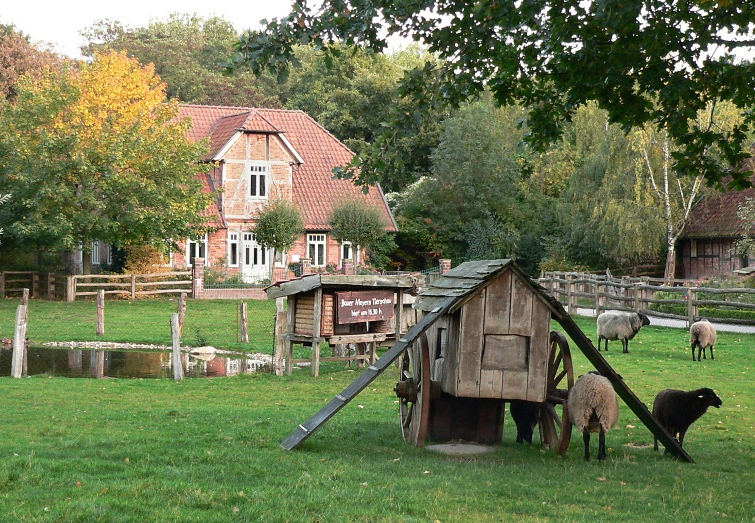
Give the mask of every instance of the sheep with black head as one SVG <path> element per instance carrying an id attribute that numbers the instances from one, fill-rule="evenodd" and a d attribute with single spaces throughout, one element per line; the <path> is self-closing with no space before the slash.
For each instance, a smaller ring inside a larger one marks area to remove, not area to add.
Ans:
<path id="1" fill-rule="evenodd" d="M 656 397 L 653 404 L 653 414 L 661 425 L 674 437 L 678 439 L 680 446 L 682 446 L 685 435 L 690 426 L 706 412 L 709 407 L 721 408 L 722 401 L 711 388 L 701 388 L 696 390 L 686 391 L 671 389 L 666 389 L 659 392 Z M 658 450 L 657 436 L 654 440 L 654 449 Z"/>

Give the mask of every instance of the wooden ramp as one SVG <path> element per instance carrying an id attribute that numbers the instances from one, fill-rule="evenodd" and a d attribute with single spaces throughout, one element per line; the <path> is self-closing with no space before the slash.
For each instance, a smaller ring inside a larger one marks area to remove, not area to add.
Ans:
<path id="1" fill-rule="evenodd" d="M 293 450 L 310 436 L 379 376 L 421 335 L 441 316 L 454 304 L 455 300 L 450 297 L 434 309 L 426 314 L 422 320 L 409 330 L 407 334 L 401 338 L 373 365 L 369 366 L 360 376 L 307 421 L 299 426 L 281 445 L 286 450 Z"/>

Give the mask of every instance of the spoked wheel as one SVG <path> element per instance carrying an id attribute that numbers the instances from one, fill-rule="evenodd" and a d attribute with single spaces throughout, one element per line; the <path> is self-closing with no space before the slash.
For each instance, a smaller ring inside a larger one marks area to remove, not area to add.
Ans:
<path id="1" fill-rule="evenodd" d="M 574 383 L 573 365 L 567 340 L 563 334 L 554 331 L 550 333 L 550 350 L 548 362 L 547 399 L 540 411 L 539 428 L 542 444 L 547 448 L 556 449 L 559 455 L 566 453 L 570 442 L 572 427 L 567 408 L 567 402 L 568 394 Z"/>
<path id="2" fill-rule="evenodd" d="M 431 388 L 429 347 L 426 336 L 423 334 L 418 340 L 406 349 L 400 358 L 400 379 L 394 390 L 399 399 L 400 407 L 400 418 L 402 433 L 405 440 L 419 447 L 423 447 L 427 431 L 431 398 Z"/>

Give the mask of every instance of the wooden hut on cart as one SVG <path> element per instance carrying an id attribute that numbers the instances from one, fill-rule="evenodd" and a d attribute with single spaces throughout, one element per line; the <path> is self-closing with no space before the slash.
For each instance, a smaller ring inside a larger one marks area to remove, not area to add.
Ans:
<path id="1" fill-rule="evenodd" d="M 394 362 L 399 359 L 400 376 L 395 390 L 399 398 L 401 427 L 404 438 L 415 445 L 423 446 L 426 440 L 439 441 L 463 440 L 489 444 L 501 441 L 505 403 L 518 399 L 539 405 L 539 425 L 542 444 L 563 453 L 568 448 L 571 431 L 565 401 L 574 380 L 570 351 L 566 336 L 550 329 L 551 319 L 555 319 L 600 373 L 609 379 L 620 397 L 670 452 L 689 461 L 693 461 L 675 439 L 668 434 L 612 368 L 557 301 L 508 259 L 466 262 L 446 273 L 418 296 L 414 306 L 425 312 L 422 320 L 403 336 L 376 362 L 309 420 L 298 427 L 281 445 L 289 451 L 299 445 Z"/>

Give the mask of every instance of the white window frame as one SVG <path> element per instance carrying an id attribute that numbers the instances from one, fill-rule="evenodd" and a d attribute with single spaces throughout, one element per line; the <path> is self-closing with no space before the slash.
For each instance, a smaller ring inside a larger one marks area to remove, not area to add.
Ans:
<path id="1" fill-rule="evenodd" d="M 359 264 L 360 252 L 359 246 L 354 247 L 351 241 L 342 241 L 340 250 L 341 260 L 342 263 L 345 260 L 352 260 L 356 266 Z M 347 248 L 350 256 L 345 256 L 346 250 Z"/>
<path id="2" fill-rule="evenodd" d="M 233 232 L 229 232 L 228 239 L 228 259 L 227 257 L 229 267 L 238 267 L 239 265 L 241 254 L 241 250 L 240 233 L 236 231 L 231 231 Z M 236 258 L 234 260 L 234 253 Z M 235 247 L 235 254 L 234 252 L 234 246 Z"/>
<path id="3" fill-rule="evenodd" d="M 114 246 L 110 245 L 107 250 L 107 265 L 112 266 L 113 260 L 113 247 Z"/>
<path id="4" fill-rule="evenodd" d="M 249 199 L 256 200 L 269 200 L 270 176 L 270 166 L 268 162 L 260 161 L 248 161 L 245 167 L 245 174 L 247 178 L 248 186 L 247 194 Z"/>
<path id="5" fill-rule="evenodd" d="M 91 253 L 91 265 L 100 265 L 101 257 L 101 245 L 99 240 L 93 240 L 91 243 L 92 248 Z"/>
<path id="6" fill-rule="evenodd" d="M 191 259 L 197 257 L 205 259 L 205 266 L 210 266 L 209 260 L 207 255 L 208 251 L 208 240 L 206 234 L 202 239 L 198 240 L 187 239 L 186 244 L 185 252 L 186 268 L 194 266 Z M 197 256 L 192 256 L 192 246 L 198 246 L 196 252 Z"/>
<path id="7" fill-rule="evenodd" d="M 274 266 L 277 268 L 285 267 L 286 265 L 286 257 L 287 257 L 285 252 L 280 252 L 274 249 L 273 254 Z"/>
<path id="8" fill-rule="evenodd" d="M 311 261 L 311 266 L 316 267 L 324 267 L 327 263 L 327 235 L 322 233 L 314 233 L 310 234 L 307 234 L 307 255 Z"/>

